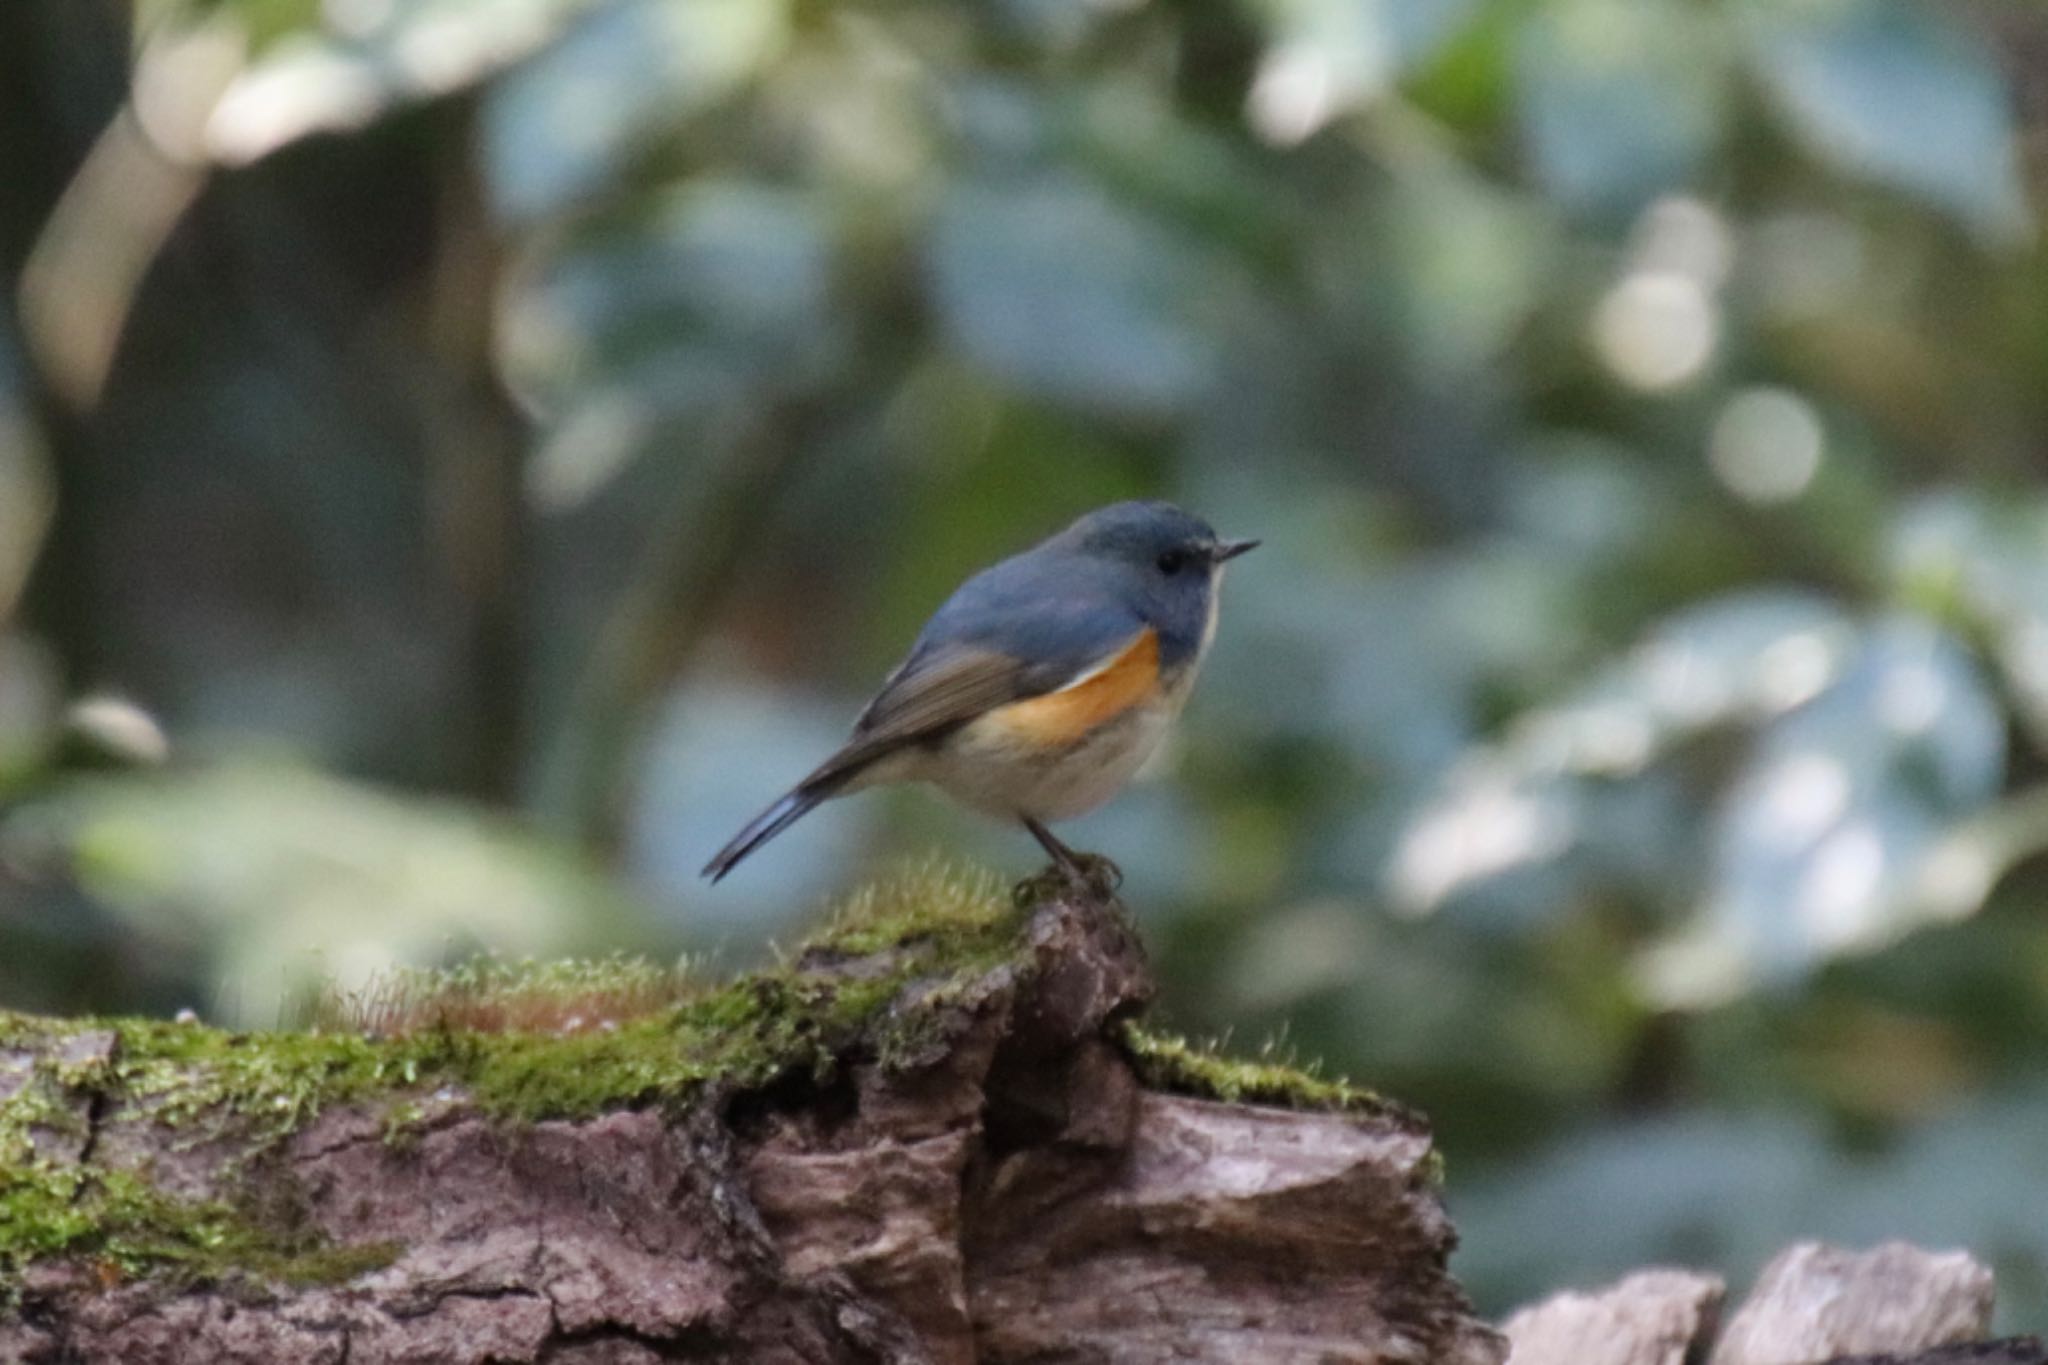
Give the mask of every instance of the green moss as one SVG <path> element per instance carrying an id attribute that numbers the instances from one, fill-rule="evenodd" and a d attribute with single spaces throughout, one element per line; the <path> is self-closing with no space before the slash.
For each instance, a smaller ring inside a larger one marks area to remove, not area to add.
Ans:
<path id="1" fill-rule="evenodd" d="M 811 953 L 866 956 L 943 938 L 949 946 L 948 957 L 965 965 L 964 958 L 1002 958 L 1015 948 L 1015 933 L 1023 914 L 992 873 L 978 869 L 959 869 L 940 862 L 927 862 L 906 868 L 896 876 L 866 886 L 836 907 L 822 929 L 802 946 Z"/>
<path id="2" fill-rule="evenodd" d="M 295 1132 L 327 1106 L 379 1090 L 417 1084 L 423 1075 L 416 1049 L 386 1047 L 357 1036 L 304 1033 L 233 1033 L 193 1024 L 118 1019 L 109 1023 L 119 1038 L 112 1094 L 155 1122 L 196 1132 L 194 1136 L 239 1135 L 260 1143 Z"/>
<path id="3" fill-rule="evenodd" d="M 1345 1080 L 1320 1077 L 1312 1065 L 1305 1068 L 1266 1059 L 1254 1061 L 1231 1058 L 1177 1036 L 1148 1030 L 1134 1023 L 1126 1023 L 1122 1040 L 1148 1087 L 1228 1102 L 1268 1104 L 1303 1110 L 1345 1112 L 1377 1112 L 1389 1107 L 1382 1098 Z"/>
<path id="4" fill-rule="evenodd" d="M 315 1238 L 281 1236 L 225 1202 L 177 1199 L 160 1192 L 135 1172 L 37 1161 L 0 1170 L 0 1303 L 5 1303 L 26 1266 L 52 1257 L 84 1257 L 110 1282 L 148 1275 L 185 1283 L 237 1277 L 305 1285 L 343 1282 L 391 1263 L 401 1249 L 390 1242 L 337 1247 Z"/>
<path id="5" fill-rule="evenodd" d="M 348 1279 L 393 1260 L 398 1248 L 380 1245 L 336 1247 L 306 1235 L 286 1235 L 222 1201 L 181 1199 L 165 1194 L 136 1172 L 76 1163 L 69 1156 L 90 1139 L 89 1108 L 98 1098 L 159 1090 L 174 1110 L 198 1112 L 197 1095 L 165 1090 L 161 1071 L 168 1051 L 192 1052 L 192 1041 L 178 1037 L 175 1049 L 165 1044 L 172 1026 L 137 1021 L 114 1030 L 118 1040 L 135 1039 L 136 1057 L 94 1049 L 77 1061 L 38 1059 L 0 1109 L 0 1305 L 10 1300 L 27 1265 L 57 1256 L 84 1257 L 110 1282 L 150 1273 L 184 1282 L 236 1275 L 304 1284 Z M 213 1069 L 200 1089 L 218 1098 L 236 1094 L 265 1104 L 264 1123 L 275 1125 L 295 1107 L 307 1113 L 313 1086 L 303 1066 L 256 1074 L 239 1063 Z M 0 1014 L 0 1045 L 58 1048 L 66 1029 L 52 1022 Z"/>
<path id="6" fill-rule="evenodd" d="M 236 1033 L 190 1024 L 143 1020 L 58 1022 L 0 1014 L 0 1045 L 46 1049 L 63 1035 L 104 1027 L 119 1037 L 115 1058 L 91 1074 L 61 1081 L 103 1090 L 137 1114 L 196 1134 L 262 1141 L 296 1131 L 326 1107 L 378 1094 L 454 1086 L 491 1114 L 518 1121 L 581 1117 L 613 1108 L 682 1099 L 713 1079 L 746 1087 L 791 1069 L 823 1067 L 865 1034 L 879 1043 L 1006 958 L 1014 948 L 1017 916 L 991 877 L 926 864 L 856 894 L 780 968 L 672 993 L 681 999 L 646 1014 L 568 1031 L 493 1031 L 433 1024 L 393 1038 L 327 1030 Z M 612 998 L 624 988 L 646 996 L 645 964 L 616 959 L 601 963 L 466 966 L 444 978 L 445 992 L 410 974 L 403 989 L 422 999 L 400 1012 L 434 1020 L 435 1001 L 461 997 L 454 1019 L 490 1013 L 506 998 L 530 1002 L 539 991 Z M 888 1008 L 913 981 L 922 988 L 902 1011 Z M 853 957 L 874 960 L 871 972 L 842 970 Z M 41 1121 L 69 1112 L 58 1106 Z"/>
<path id="7" fill-rule="evenodd" d="M 221 1202 L 171 1199 L 134 1173 L 53 1159 L 58 1137 L 82 1138 L 89 1101 L 118 1122 L 172 1129 L 189 1148 L 220 1139 L 231 1163 L 245 1163 L 334 1105 L 379 1103 L 388 1141 L 413 1141 L 448 1091 L 507 1124 L 585 1117 L 620 1108 L 686 1104 L 709 1088 L 751 1089 L 792 1073 L 825 1077 L 850 1054 L 908 1066 L 941 1052 L 988 973 L 1028 961 L 1018 942 L 1023 913 L 993 877 L 926 863 L 859 892 L 775 968 L 724 982 L 698 982 L 627 959 L 551 965 L 482 963 L 441 975 L 408 974 L 381 992 L 329 1005 L 315 1030 L 237 1033 L 192 1024 L 142 1020 L 60 1022 L 0 1013 L 0 1045 L 52 1058 L 68 1036 L 109 1030 L 117 1045 L 70 1064 L 44 1060 L 0 1109 L 0 1281 L 49 1256 L 90 1256 L 110 1274 L 212 1277 L 231 1272 L 296 1283 L 346 1279 L 392 1260 L 399 1248 L 322 1246 L 290 1231 L 295 1220 Z M 1124 1042 L 1151 1085 L 1218 1098 L 1350 1111 L 1377 1106 L 1371 1093 L 1270 1062 L 1237 1062 L 1131 1027 Z M 216 1187 L 237 1190 L 240 1165 L 223 1164 Z"/>
<path id="8" fill-rule="evenodd" d="M 903 1038 L 927 1031 L 946 1000 L 1014 952 L 1017 915 L 989 876 L 925 864 L 858 892 L 779 968 L 705 988 L 670 1009 L 605 1030 L 560 1034 L 453 1035 L 439 1040 L 446 1051 L 421 1061 L 436 1080 L 461 1085 L 486 1112 L 519 1121 L 586 1116 L 618 1107 L 682 1101 L 711 1081 L 745 1089 L 794 1070 L 823 1075 L 856 1043 L 887 1059 L 907 1055 Z M 873 962 L 869 972 L 843 970 L 852 958 Z"/>
<path id="9" fill-rule="evenodd" d="M 61 1022 L 0 1013 L 0 1046 L 51 1056 L 68 1036 L 105 1029 L 117 1039 L 111 1054 L 68 1065 L 44 1061 L 0 1108 L 0 1281 L 13 1282 L 25 1265 L 54 1256 L 84 1255 L 119 1277 L 146 1272 L 201 1279 L 229 1271 L 296 1282 L 351 1276 L 392 1259 L 397 1248 L 305 1245 L 266 1227 L 269 1220 L 223 1202 L 171 1199 L 133 1173 L 51 1160 L 46 1155 L 54 1135 L 82 1136 L 87 1099 L 109 1103 L 122 1121 L 174 1129 L 191 1147 L 222 1138 L 243 1162 L 336 1105 L 388 1097 L 384 1131 L 393 1142 L 409 1141 L 427 1117 L 423 1096 L 448 1087 L 508 1124 L 583 1117 L 623 1107 L 684 1103 L 710 1083 L 746 1089 L 794 1070 L 824 1074 L 851 1050 L 902 1060 L 944 1039 L 943 1007 L 1014 949 L 1018 916 L 991 877 L 928 865 L 910 869 L 855 896 L 778 969 L 685 989 L 657 982 L 639 962 L 469 966 L 443 977 L 410 976 L 399 986 L 407 1008 L 379 1010 L 417 1030 L 383 1038 L 334 1029 L 237 1033 L 192 1024 L 146 1020 Z M 499 1032 L 447 1025 L 454 1018 L 569 1018 L 568 1006 L 581 999 L 660 1005 L 632 1018 L 599 1017 L 597 1026 Z M 856 957 L 873 967 L 846 971 Z"/>

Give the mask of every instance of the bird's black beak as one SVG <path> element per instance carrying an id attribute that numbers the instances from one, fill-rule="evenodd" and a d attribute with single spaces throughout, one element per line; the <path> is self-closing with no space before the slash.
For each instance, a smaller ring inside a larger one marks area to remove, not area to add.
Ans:
<path id="1" fill-rule="evenodd" d="M 1220 564 L 1258 547 L 1262 543 L 1256 539 L 1244 539 L 1240 540 L 1219 540 L 1211 553 L 1212 562 Z"/>

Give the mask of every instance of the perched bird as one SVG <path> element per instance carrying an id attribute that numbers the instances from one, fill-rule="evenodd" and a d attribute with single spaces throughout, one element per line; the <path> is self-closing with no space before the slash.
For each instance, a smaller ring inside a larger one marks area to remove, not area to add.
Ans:
<path id="1" fill-rule="evenodd" d="M 714 882 L 822 801 L 884 783 L 924 780 L 970 808 L 1025 824 L 1067 877 L 1085 882 L 1094 859 L 1074 853 L 1046 825 L 1090 811 L 1116 795 L 1152 752 L 1185 702 L 1215 631 L 1222 565 L 1259 542 L 1220 539 L 1207 523 L 1165 502 L 1120 502 L 1088 513 L 1051 538 L 968 579 L 937 611 L 860 716 L 847 743 L 736 834 L 703 870 Z"/>

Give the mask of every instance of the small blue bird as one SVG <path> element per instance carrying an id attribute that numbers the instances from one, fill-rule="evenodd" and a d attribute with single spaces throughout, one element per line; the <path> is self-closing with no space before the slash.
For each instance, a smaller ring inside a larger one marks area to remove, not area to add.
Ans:
<path id="1" fill-rule="evenodd" d="M 1150 755 L 1182 707 L 1215 633 L 1222 565 L 1259 542 L 1220 539 L 1207 523 L 1167 503 L 1123 502 L 1090 512 L 1047 541 L 972 576 L 939 609 L 860 716 L 847 743 L 739 832 L 703 869 L 713 881 L 824 800 L 890 782 L 925 780 L 970 808 L 1025 824 L 1068 878 L 1087 883 L 1093 859 L 1073 852 L 1046 825 L 1093 810 L 1115 795 Z"/>

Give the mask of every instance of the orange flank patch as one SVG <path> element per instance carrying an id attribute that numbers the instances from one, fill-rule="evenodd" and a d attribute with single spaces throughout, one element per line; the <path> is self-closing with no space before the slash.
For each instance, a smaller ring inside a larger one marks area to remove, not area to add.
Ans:
<path id="1" fill-rule="evenodd" d="M 1159 646 L 1156 632 L 1147 626 L 1113 660 L 1059 690 L 992 709 L 984 720 L 1020 739 L 1044 745 L 1063 745 L 1078 741 L 1099 726 L 1156 695 L 1159 681 Z"/>

